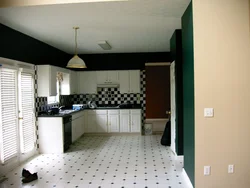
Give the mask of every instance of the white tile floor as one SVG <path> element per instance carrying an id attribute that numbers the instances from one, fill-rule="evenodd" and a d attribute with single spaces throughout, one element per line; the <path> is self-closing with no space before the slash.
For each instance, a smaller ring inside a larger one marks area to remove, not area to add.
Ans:
<path id="1" fill-rule="evenodd" d="M 40 155 L 29 162 L 15 169 L 7 175 L 8 180 L 1 184 L 1 188 L 33 187 L 44 188 L 50 187 L 69 188 L 73 187 L 88 188 L 137 188 L 188 188 L 184 181 L 182 170 L 182 161 L 176 161 L 169 147 L 162 146 L 160 143 L 161 136 L 156 135 L 150 136 L 85 136 L 71 146 L 70 150 L 64 154 L 52 154 Z M 38 171 L 38 180 L 25 184 L 21 184 L 21 172 L 23 167 L 29 170 L 33 173 Z"/>

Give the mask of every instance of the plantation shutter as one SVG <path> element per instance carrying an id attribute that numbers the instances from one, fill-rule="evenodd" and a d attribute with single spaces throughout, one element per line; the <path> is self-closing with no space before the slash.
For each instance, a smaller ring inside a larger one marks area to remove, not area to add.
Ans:
<path id="1" fill-rule="evenodd" d="M 1 87 L 0 96 L 0 107 L 1 105 L 0 112 L 0 151 L 1 155 L 0 158 L 2 163 L 5 163 L 6 161 L 15 157 L 17 157 L 18 153 L 18 130 L 17 107 L 17 74 L 16 70 L 9 69 L 5 68 L 0 68 L 0 89 Z"/>
<path id="2" fill-rule="evenodd" d="M 21 127 L 20 132 L 21 130 L 21 141 L 21 151 L 22 153 L 26 153 L 34 149 L 35 139 L 35 126 L 34 105 L 34 90 L 33 75 L 30 73 L 21 72 L 21 81 L 20 85 L 21 91 L 21 107 L 20 111 L 21 111 L 20 115 L 22 118 L 20 122 Z"/>

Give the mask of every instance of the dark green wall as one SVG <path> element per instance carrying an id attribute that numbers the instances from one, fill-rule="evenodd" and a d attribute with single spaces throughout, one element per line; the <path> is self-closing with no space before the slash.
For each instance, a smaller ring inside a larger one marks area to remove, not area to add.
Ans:
<path id="1" fill-rule="evenodd" d="M 66 67 L 67 63 L 73 56 L 55 48 L 49 45 L 8 27 L 0 23 L 0 57 L 3 57 L 16 60 L 39 65 L 40 64 L 49 64 L 61 67 Z M 169 52 L 153 52 L 151 53 L 124 53 L 102 54 L 83 54 L 79 55 L 85 62 L 87 66 L 87 70 L 112 70 L 135 69 L 145 69 L 145 62 L 170 62 L 171 57 Z"/>
<path id="2" fill-rule="evenodd" d="M 78 55 L 86 62 L 88 69 L 89 70 L 116 70 L 137 69 L 145 69 L 145 63 L 148 62 L 170 62 L 171 59 L 170 52 L 154 52 L 150 53 L 124 53 L 94 54 L 84 54 Z"/>
<path id="3" fill-rule="evenodd" d="M 194 139 L 195 132 L 194 128 L 195 124 L 194 119 L 194 61 L 193 38 L 193 22 L 192 1 L 189 5 L 182 18 L 182 34 L 183 56 L 183 114 L 184 136 L 184 167 L 193 185 L 195 181 L 195 156 Z"/>
<path id="4" fill-rule="evenodd" d="M 170 40 L 171 60 L 171 61 L 175 61 L 175 79 L 176 83 L 175 86 L 176 92 L 175 90 L 176 108 L 176 151 L 177 155 L 183 155 L 183 83 L 182 68 L 183 64 L 182 55 L 182 33 L 180 29 L 179 29 L 175 31 Z"/>
<path id="5" fill-rule="evenodd" d="M 72 56 L 51 46 L 33 38 L 22 33 L 12 29 L 2 24 L 0 24 L 0 39 L 1 43 L 0 48 L 0 57 L 2 57 L 21 61 L 34 64 L 53 64 L 59 66 L 64 67 L 66 66 L 68 61 L 71 57 Z"/>

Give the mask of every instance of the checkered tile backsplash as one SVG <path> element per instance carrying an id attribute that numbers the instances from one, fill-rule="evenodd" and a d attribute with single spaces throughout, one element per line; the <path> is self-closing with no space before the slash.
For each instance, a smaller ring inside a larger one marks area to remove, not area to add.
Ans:
<path id="1" fill-rule="evenodd" d="M 141 102 L 140 103 L 141 94 L 139 93 L 131 93 L 121 94 L 119 90 L 119 88 L 98 88 L 97 94 L 84 94 L 72 95 L 72 97 L 71 99 L 73 104 L 85 104 L 89 101 L 91 100 L 96 102 L 97 105 L 117 105 L 128 102 L 132 104 L 140 104 Z"/>

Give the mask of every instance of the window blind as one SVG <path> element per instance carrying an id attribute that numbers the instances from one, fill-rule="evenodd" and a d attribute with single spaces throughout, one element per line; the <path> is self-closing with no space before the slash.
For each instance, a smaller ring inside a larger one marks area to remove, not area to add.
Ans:
<path id="1" fill-rule="evenodd" d="M 21 107 L 20 111 L 21 111 L 20 115 L 22 116 L 21 125 L 21 144 L 21 151 L 22 153 L 26 153 L 34 149 L 35 139 L 35 126 L 34 105 L 34 90 L 33 75 L 30 73 L 21 72 L 21 79 L 20 83 L 21 93 Z"/>
<path id="2" fill-rule="evenodd" d="M 0 147 L 1 152 L 0 150 L 1 155 L 0 158 L 2 163 L 5 163 L 6 161 L 15 157 L 18 155 L 18 131 L 17 108 L 17 74 L 16 70 L 9 69 L 5 68 L 1 68 L 0 71 L 0 89 L 1 87 L 0 96 L 0 107 L 1 105 L 0 112 Z"/>

